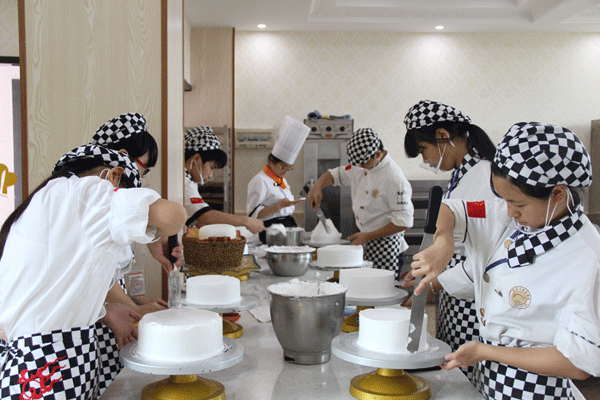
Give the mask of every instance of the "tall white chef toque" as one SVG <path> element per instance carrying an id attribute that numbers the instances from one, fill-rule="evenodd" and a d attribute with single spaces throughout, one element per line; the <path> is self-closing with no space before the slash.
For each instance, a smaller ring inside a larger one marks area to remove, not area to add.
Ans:
<path id="1" fill-rule="evenodd" d="M 310 131 L 310 128 L 299 121 L 291 117 L 286 115 L 279 131 L 275 144 L 271 153 L 280 160 L 288 164 L 294 164 L 295 160 L 303 146 L 306 139 Z"/>

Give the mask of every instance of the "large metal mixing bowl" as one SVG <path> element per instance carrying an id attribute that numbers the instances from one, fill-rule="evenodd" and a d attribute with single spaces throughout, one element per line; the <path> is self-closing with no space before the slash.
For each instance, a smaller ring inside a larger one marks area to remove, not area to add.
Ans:
<path id="1" fill-rule="evenodd" d="M 277 338 L 284 351 L 284 359 L 289 362 L 299 364 L 321 364 L 329 361 L 331 354 L 331 340 L 340 333 L 343 320 L 343 315 L 345 303 L 345 290 L 341 293 L 308 297 L 295 296 L 276 294 L 270 291 L 270 309 L 273 328 Z"/>
<path id="2" fill-rule="evenodd" d="M 286 227 L 285 229 L 286 235 L 279 231 L 279 230 L 267 228 L 266 235 L 266 244 L 269 246 L 302 246 L 302 236 L 305 231 L 301 228 L 297 227 Z"/>
<path id="3" fill-rule="evenodd" d="M 275 252 L 271 251 L 267 247 L 266 254 L 268 265 L 275 275 L 292 277 L 304 275 L 308 270 L 310 261 L 312 261 L 314 249 L 303 252 L 287 252 L 279 251 Z"/>

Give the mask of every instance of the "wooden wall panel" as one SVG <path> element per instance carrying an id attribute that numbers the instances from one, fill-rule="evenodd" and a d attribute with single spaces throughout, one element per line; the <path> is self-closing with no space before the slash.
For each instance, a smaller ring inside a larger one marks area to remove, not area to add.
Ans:
<path id="1" fill-rule="evenodd" d="M 139 112 L 146 116 L 150 129 L 160 146 L 161 113 L 160 2 L 149 0 L 134 1 L 108 0 L 89 2 L 25 0 L 27 71 L 27 94 L 29 182 L 30 190 L 46 178 L 56 160 L 67 151 L 89 141 L 96 128 L 116 115 L 126 112 Z M 156 189 L 160 187 L 160 174 L 150 174 L 148 184 Z"/>

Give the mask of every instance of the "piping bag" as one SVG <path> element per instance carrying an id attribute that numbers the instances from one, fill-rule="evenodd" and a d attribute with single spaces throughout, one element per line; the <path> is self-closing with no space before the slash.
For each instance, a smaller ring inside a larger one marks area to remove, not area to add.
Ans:
<path id="1" fill-rule="evenodd" d="M 169 308 L 177 308 L 181 307 L 182 301 L 182 290 L 184 274 L 178 270 L 178 267 L 174 264 L 177 260 L 175 257 L 171 255 L 172 251 L 178 244 L 178 238 L 176 234 L 168 237 L 168 256 L 173 268 L 169 273 L 168 282 L 169 293 L 168 296 L 168 302 Z"/>

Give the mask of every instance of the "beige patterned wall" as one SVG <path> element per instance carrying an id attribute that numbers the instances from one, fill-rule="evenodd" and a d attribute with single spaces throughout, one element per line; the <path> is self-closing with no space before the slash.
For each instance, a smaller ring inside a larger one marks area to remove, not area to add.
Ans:
<path id="1" fill-rule="evenodd" d="M 17 0 L 0 0 L 0 56 L 9 57 L 19 57 L 18 36 L 18 13 Z"/>
<path id="2" fill-rule="evenodd" d="M 497 142 L 513 123 L 526 120 L 547 122 L 567 126 L 578 134 L 589 148 L 590 121 L 600 116 L 600 33 L 568 34 L 541 33 L 527 34 L 438 34 L 295 32 L 236 32 L 235 49 L 235 128 L 278 128 L 286 113 L 301 120 L 310 111 L 317 109 L 323 114 L 352 114 L 355 129 L 369 126 L 379 133 L 391 156 L 401 167 L 409 179 L 432 179 L 432 175 L 418 167 L 419 161 L 407 159 L 403 149 L 404 128 L 403 119 L 409 107 L 421 99 L 438 100 L 457 107 L 467 114 Z M 245 196 L 247 180 L 263 166 L 267 152 L 236 152 L 236 171 L 243 173 L 238 164 L 245 165 L 246 176 L 236 175 L 236 212 L 245 211 Z M 298 173 L 288 178 L 295 194 L 301 189 L 302 173 Z M 299 156 L 296 169 L 303 169 Z"/>

